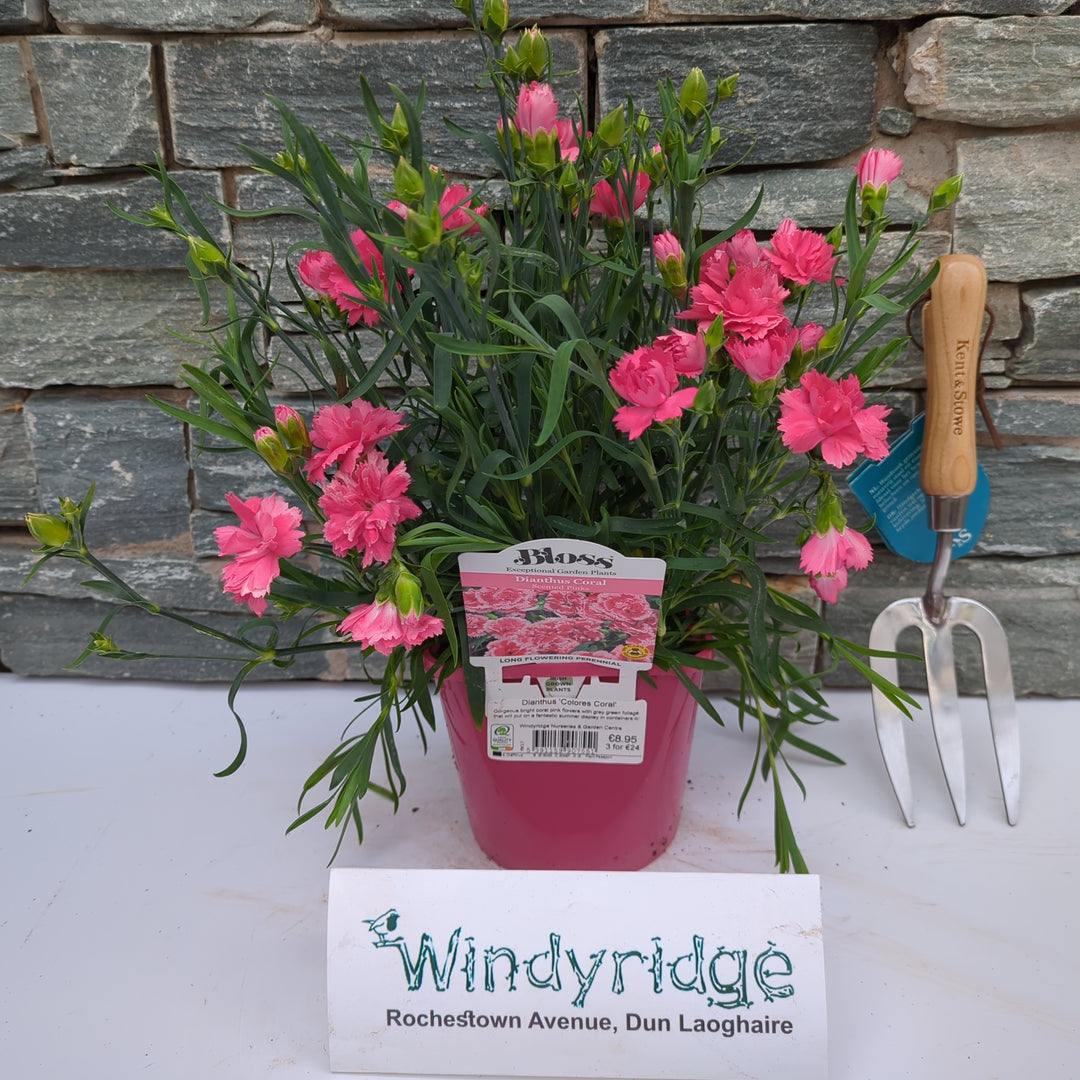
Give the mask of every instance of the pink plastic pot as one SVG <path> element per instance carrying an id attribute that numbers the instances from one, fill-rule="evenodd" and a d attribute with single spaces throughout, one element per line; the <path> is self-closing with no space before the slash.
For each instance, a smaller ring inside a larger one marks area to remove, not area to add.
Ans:
<path id="1" fill-rule="evenodd" d="M 440 696 L 472 830 L 481 849 L 500 866 L 513 869 L 635 870 L 655 860 L 672 842 L 680 819 L 697 707 L 697 703 L 676 674 L 653 667 L 649 672 L 655 687 L 638 676 L 636 697 L 647 702 L 644 760 L 636 765 L 589 762 L 511 761 L 487 757 L 487 720 L 479 729 L 472 719 L 462 670 L 455 671 L 444 681 Z M 602 670 L 586 664 L 563 664 L 556 666 L 521 665 L 509 676 L 598 673 Z M 700 686 L 701 671 L 687 671 L 696 685 Z"/>

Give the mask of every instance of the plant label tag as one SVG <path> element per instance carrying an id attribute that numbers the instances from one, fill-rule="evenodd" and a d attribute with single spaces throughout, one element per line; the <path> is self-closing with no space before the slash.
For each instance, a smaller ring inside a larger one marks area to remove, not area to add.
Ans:
<path id="1" fill-rule="evenodd" d="M 580 696 L 552 695 L 538 700 L 532 696 L 518 697 L 512 693 L 513 683 L 488 682 L 487 710 L 488 757 L 520 761 L 547 761 L 640 764 L 644 757 L 646 702 L 591 693 Z"/>
<path id="2" fill-rule="evenodd" d="M 888 456 L 880 462 L 865 461 L 848 476 L 848 485 L 868 513 L 874 517 L 874 523 L 886 545 L 896 554 L 913 561 L 925 563 L 933 563 L 938 537 L 928 526 L 925 497 L 920 486 L 919 475 L 925 415 L 920 414 L 890 448 Z M 990 499 L 988 479 L 980 464 L 977 471 L 976 487 L 969 498 L 963 528 L 954 534 L 952 556 L 953 560 L 967 554 L 975 546 L 987 519 Z"/>
<path id="3" fill-rule="evenodd" d="M 330 1068 L 374 1077 L 631 1078 L 646 1080 L 768 1080 L 781 1076 L 827 1080 L 827 1031 L 819 879 L 810 875 L 639 873 L 594 872 L 343 869 L 331 869 L 328 917 L 328 1001 Z"/>
<path id="4" fill-rule="evenodd" d="M 579 660 L 615 668 L 647 669 L 653 662 L 665 568 L 661 559 L 625 557 L 612 549 L 588 542 L 554 538 L 525 542 L 496 553 L 462 553 L 459 562 L 467 624 L 470 663 L 490 670 L 521 662 Z"/>

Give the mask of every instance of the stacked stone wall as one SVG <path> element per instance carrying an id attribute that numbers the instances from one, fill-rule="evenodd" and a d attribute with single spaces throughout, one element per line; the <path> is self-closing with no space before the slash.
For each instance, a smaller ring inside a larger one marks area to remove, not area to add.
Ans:
<path id="1" fill-rule="evenodd" d="M 54 565 L 24 584 L 34 558 L 21 518 L 98 483 L 92 538 L 159 598 L 232 626 L 243 616 L 219 593 L 211 530 L 226 519 L 225 490 L 261 490 L 257 464 L 199 452 L 184 428 L 147 402 L 147 394 L 185 404 L 180 366 L 203 360 L 203 347 L 183 335 L 199 321 L 199 306 L 184 269 L 185 248 L 165 235 L 123 223 L 109 208 L 144 209 L 156 200 L 156 185 L 137 169 L 160 154 L 193 198 L 245 209 L 274 203 L 274 186 L 251 170 L 237 143 L 273 153 L 280 128 L 267 95 L 276 95 L 325 135 L 363 136 L 357 75 L 413 93 L 426 80 L 429 122 L 448 115 L 467 128 L 487 126 L 473 43 L 448 0 L 0 0 L 0 665 L 25 674 L 58 674 L 81 650 L 102 612 L 68 567 Z M 924 252 L 969 251 L 986 262 L 996 322 L 984 362 L 991 411 L 1006 448 L 981 454 L 994 493 L 990 518 L 977 549 L 950 574 L 956 590 L 984 599 L 1006 623 L 1019 692 L 1080 696 L 1080 183 L 1080 6 L 1035 0 L 517 0 L 514 18 L 543 26 L 556 51 L 562 96 L 578 92 L 597 114 L 629 95 L 647 107 L 659 77 L 697 65 L 713 76 L 740 72 L 740 92 L 725 119 L 756 134 L 741 165 L 709 191 L 706 224 L 725 225 L 767 184 L 757 226 L 767 231 L 788 215 L 807 227 L 835 225 L 851 168 L 868 146 L 888 146 L 906 160 L 890 204 L 899 225 L 916 215 L 939 179 L 963 171 L 964 191 L 954 208 L 933 221 Z M 863 641 L 874 614 L 896 597 L 921 592 L 926 568 L 902 562 L 879 546 L 875 564 L 856 579 L 830 617 L 839 631 Z M 196 662 L 97 662 L 80 671 L 104 675 L 219 678 L 229 669 L 160 620 L 147 620 L 136 636 L 145 651 L 201 652 Z M 210 222 L 255 267 L 265 263 L 272 244 L 292 242 L 278 221 L 245 221 L 220 212 Z M 890 374 L 898 417 L 918 412 L 924 383 L 919 355 L 911 349 Z M 430 123 L 430 153 L 443 167 L 468 176 L 478 168 L 477 150 Z M 359 673 L 340 653 L 287 673 L 330 678 Z M 960 648 L 961 688 L 979 689 L 979 666 L 974 648 Z M 797 570 L 790 543 L 770 563 L 778 574 Z"/>

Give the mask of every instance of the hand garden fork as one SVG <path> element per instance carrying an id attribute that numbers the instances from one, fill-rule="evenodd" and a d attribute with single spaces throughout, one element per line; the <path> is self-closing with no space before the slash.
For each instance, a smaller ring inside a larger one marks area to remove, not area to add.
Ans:
<path id="1" fill-rule="evenodd" d="M 966 626 L 980 639 L 990 722 L 1007 819 L 1011 825 L 1018 820 L 1020 756 L 1018 726 L 1007 641 L 1002 626 L 990 610 L 976 600 L 943 595 L 955 532 L 963 526 L 968 497 L 975 488 L 977 470 L 974 419 L 978 350 L 987 285 L 984 265 L 973 256 L 955 254 L 941 257 L 939 273 L 923 311 L 924 348 L 927 368 L 926 418 L 919 481 L 926 496 L 930 528 L 937 533 L 937 545 L 925 596 L 901 599 L 886 607 L 873 623 L 869 643 L 874 651 L 894 651 L 901 630 L 917 625 L 923 636 L 931 717 L 937 747 L 958 823 L 966 821 L 965 769 L 952 637 L 953 627 Z M 874 686 L 872 692 L 876 730 L 886 769 L 907 824 L 914 827 L 912 788 L 904 737 L 905 714 Z M 898 682 L 897 660 L 889 657 L 871 657 L 872 668 L 891 682 Z"/>

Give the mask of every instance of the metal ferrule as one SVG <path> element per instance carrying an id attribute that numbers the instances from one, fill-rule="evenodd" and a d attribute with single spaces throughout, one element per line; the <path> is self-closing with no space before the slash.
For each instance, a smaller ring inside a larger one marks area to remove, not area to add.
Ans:
<path id="1" fill-rule="evenodd" d="M 946 496 L 926 495 L 929 528 L 936 532 L 956 532 L 963 527 L 969 496 Z"/>

